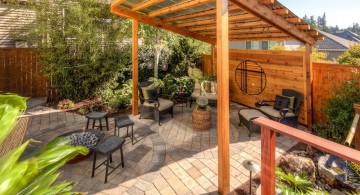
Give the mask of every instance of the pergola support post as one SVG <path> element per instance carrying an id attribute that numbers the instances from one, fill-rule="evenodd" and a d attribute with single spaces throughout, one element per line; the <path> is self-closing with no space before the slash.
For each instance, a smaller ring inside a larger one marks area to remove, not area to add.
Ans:
<path id="1" fill-rule="evenodd" d="M 218 147 L 218 188 L 220 194 L 228 194 L 230 190 L 230 175 L 229 168 L 230 170 L 229 157 L 229 49 L 228 6 L 228 0 L 216 0 L 216 15 L 217 27 L 216 31 L 217 41 L 217 80 L 218 84 L 217 111 L 217 125 Z"/>
<path id="2" fill-rule="evenodd" d="M 139 114 L 138 101 L 138 77 L 139 73 L 138 56 L 138 33 L 139 23 L 137 19 L 132 19 L 132 115 L 137 115 Z"/>
<path id="3" fill-rule="evenodd" d="M 312 50 L 312 46 L 309 44 L 305 44 L 305 49 L 304 64 L 305 82 L 305 88 L 304 86 L 305 92 L 304 96 L 305 102 L 305 108 L 306 114 L 305 112 L 308 129 L 308 130 L 312 131 L 313 116 L 312 107 L 313 109 L 312 100 L 312 83 L 313 79 L 312 70 L 312 54 L 311 56 Z"/>

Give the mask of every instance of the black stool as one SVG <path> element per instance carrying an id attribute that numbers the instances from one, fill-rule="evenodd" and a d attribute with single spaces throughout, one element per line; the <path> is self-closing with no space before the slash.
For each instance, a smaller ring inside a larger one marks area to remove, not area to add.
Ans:
<path id="1" fill-rule="evenodd" d="M 108 123 L 108 116 L 107 118 L 108 112 L 99 112 L 93 111 L 91 112 L 86 115 L 87 121 L 86 129 L 90 128 L 89 127 L 90 120 L 93 120 L 92 130 L 93 129 L 96 127 L 99 127 L 102 132 L 102 127 L 103 127 L 102 123 L 102 119 L 104 119 L 105 117 L 106 125 L 107 130 L 109 130 Z M 95 126 L 95 123 L 97 119 L 99 122 L 99 126 Z"/>
<path id="2" fill-rule="evenodd" d="M 116 131 L 118 136 L 119 136 L 120 128 L 126 127 L 127 129 L 127 137 L 130 137 L 128 130 L 129 130 L 129 126 L 131 126 L 131 132 L 132 146 L 134 143 L 134 139 L 133 128 L 134 122 L 130 120 L 129 116 L 123 116 L 119 117 L 113 120 L 115 120 L 115 126 L 114 135 L 116 135 Z"/>
<path id="3" fill-rule="evenodd" d="M 94 177 L 95 171 L 97 168 L 104 164 L 106 165 L 105 180 L 104 184 L 105 183 L 107 183 L 107 177 L 117 168 L 121 165 L 124 167 L 124 164 L 123 151 L 122 147 L 125 141 L 124 138 L 113 136 L 111 136 L 111 137 L 101 144 L 100 144 L 96 146 L 91 150 L 94 152 L 94 157 L 92 171 L 92 177 Z M 110 166 L 110 163 L 112 163 L 112 153 L 116 151 L 116 150 L 120 149 L 121 158 L 121 162 L 122 163 L 115 167 Z M 96 160 L 97 154 L 105 155 L 107 158 L 106 160 L 97 166 L 96 165 Z M 109 173 L 108 169 L 109 167 L 113 169 L 110 173 Z"/>

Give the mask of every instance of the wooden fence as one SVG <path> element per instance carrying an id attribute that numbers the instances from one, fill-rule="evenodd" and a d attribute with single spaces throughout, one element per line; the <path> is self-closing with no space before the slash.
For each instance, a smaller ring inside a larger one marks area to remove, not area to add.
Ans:
<path id="1" fill-rule="evenodd" d="M 28 97 L 44 97 L 48 94 L 46 94 L 47 83 L 43 73 L 42 67 L 32 49 L 26 48 L 0 48 L 0 91 L 16 93 Z"/>
<path id="2" fill-rule="evenodd" d="M 332 89 L 350 78 L 352 73 L 351 72 L 354 66 L 348 65 L 330 64 L 318 63 L 313 63 L 313 67 L 312 71 L 313 75 L 313 85 L 312 83 L 313 91 L 313 102 L 314 122 L 318 122 L 325 119 L 320 110 L 326 105 L 326 100 L 331 97 L 332 93 Z"/>

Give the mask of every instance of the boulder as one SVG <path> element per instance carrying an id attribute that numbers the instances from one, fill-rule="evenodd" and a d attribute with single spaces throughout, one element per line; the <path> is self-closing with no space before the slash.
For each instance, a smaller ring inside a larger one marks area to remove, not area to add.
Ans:
<path id="1" fill-rule="evenodd" d="M 315 181 L 315 176 L 316 168 L 314 162 L 309 158 L 295 155 L 291 154 L 287 154 L 281 158 L 279 165 L 285 173 L 295 173 L 297 174 L 303 171 L 305 171 L 309 174 L 308 175 L 312 181 Z"/>

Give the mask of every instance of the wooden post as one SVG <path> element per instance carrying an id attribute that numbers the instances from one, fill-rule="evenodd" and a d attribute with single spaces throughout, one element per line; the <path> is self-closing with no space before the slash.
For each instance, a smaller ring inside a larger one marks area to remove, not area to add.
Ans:
<path id="1" fill-rule="evenodd" d="M 261 129 L 261 194 L 271 195 L 275 195 L 275 151 L 276 137 L 276 133 L 272 130 L 266 127 L 262 126 Z"/>
<path id="2" fill-rule="evenodd" d="M 224 195 L 229 193 L 230 189 L 230 175 L 229 171 L 230 167 L 229 162 L 229 48 L 228 19 L 228 0 L 216 0 L 216 11 L 217 31 L 216 29 L 217 37 L 217 80 L 218 84 L 217 107 L 218 112 L 217 115 L 217 124 L 218 146 L 218 187 L 219 193 Z"/>
<path id="3" fill-rule="evenodd" d="M 138 74 L 139 70 L 138 61 L 138 29 L 139 25 L 138 20 L 134 19 L 132 21 L 133 25 L 132 26 L 132 115 L 137 115 L 139 114 L 138 103 Z"/>
<path id="4" fill-rule="evenodd" d="M 355 149 L 360 151 L 360 124 L 358 121 L 357 127 L 355 131 L 354 141 Z M 360 114 L 360 105 L 358 104 L 354 104 L 355 113 L 358 114 Z"/>
<path id="5" fill-rule="evenodd" d="M 312 72 L 312 55 L 311 57 L 312 50 L 312 46 L 309 44 L 305 44 L 305 48 L 304 65 L 304 75 L 305 79 L 304 94 L 304 105 L 306 118 L 308 130 L 312 131 L 313 115 L 312 96 L 312 83 L 313 79 Z"/>

